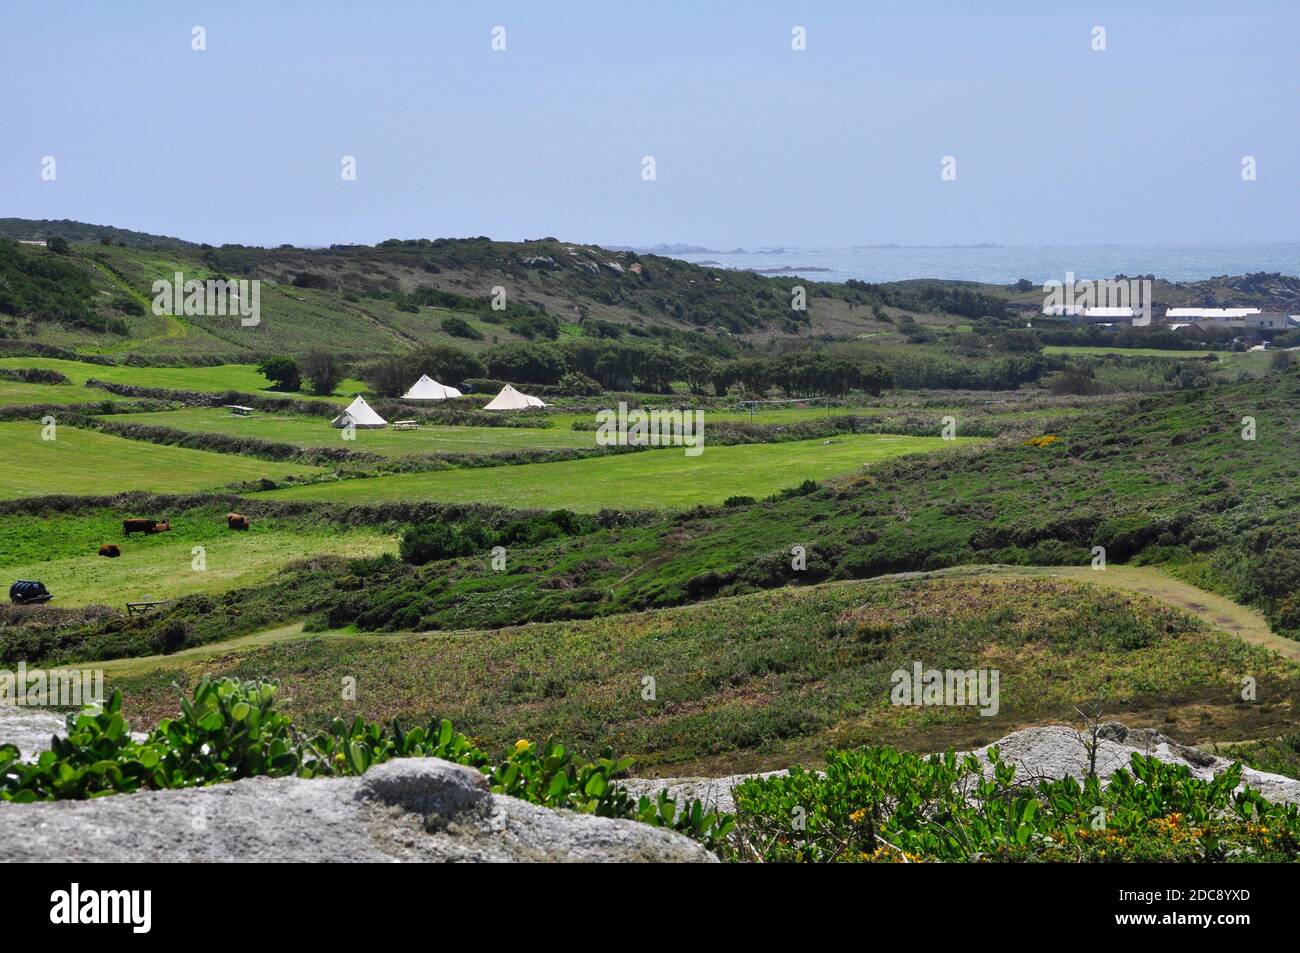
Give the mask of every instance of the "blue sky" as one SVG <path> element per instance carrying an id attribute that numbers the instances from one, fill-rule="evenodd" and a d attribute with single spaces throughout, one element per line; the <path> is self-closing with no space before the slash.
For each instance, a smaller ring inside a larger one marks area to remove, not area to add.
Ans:
<path id="1" fill-rule="evenodd" d="M 1300 4 L 1293 2 L 1057 2 L 1053 0 L 794 2 L 388 2 L 59 3 L 9 0 L 0 12 L 0 216 L 71 218 L 219 242 L 321 244 L 425 236 L 557 237 L 614 244 L 695 243 L 714 247 L 899 243 L 1067 244 L 1276 241 L 1300 239 L 1300 71 L 1296 49 Z M 807 51 L 791 51 L 791 28 L 807 30 Z M 207 51 L 191 50 L 191 28 L 206 28 Z M 1242 181 L 1241 159 L 1256 157 L 1257 181 Z M 342 181 L 344 155 L 356 157 L 357 181 Z M 506 27 L 506 51 L 491 50 L 491 29 Z M 56 158 L 57 180 L 41 181 L 41 160 Z M 644 155 L 655 157 L 657 180 L 641 180 Z M 941 181 L 940 163 L 954 156 L 957 180 Z M 1092 50 L 1093 26 L 1106 28 L 1106 51 Z"/>

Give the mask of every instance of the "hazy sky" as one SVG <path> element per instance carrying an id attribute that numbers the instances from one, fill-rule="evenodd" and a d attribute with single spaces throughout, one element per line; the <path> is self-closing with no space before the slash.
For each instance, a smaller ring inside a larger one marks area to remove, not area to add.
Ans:
<path id="1" fill-rule="evenodd" d="M 1300 219 L 1300 2 L 1228 0 L 1042 0 L 795 2 L 564 2 L 62 2 L 5 0 L 0 15 L 0 216 L 79 219 L 214 242 L 322 244 L 425 236 L 555 237 L 612 244 L 694 243 L 713 246 L 947 243 L 1062 244 L 1295 240 Z M 1242 156 L 1257 161 L 1257 181 L 1242 181 Z M 956 181 L 940 179 L 943 156 L 956 158 Z M 790 49 L 794 26 L 806 27 L 807 50 Z M 341 160 L 356 157 L 356 181 L 342 180 Z M 41 181 L 44 156 L 56 159 L 56 181 Z M 642 180 L 642 156 L 654 156 L 657 179 Z M 194 26 L 206 28 L 206 51 L 191 49 Z M 491 49 L 494 26 L 505 27 L 506 51 Z M 1105 27 L 1105 51 L 1093 51 L 1093 27 Z"/>

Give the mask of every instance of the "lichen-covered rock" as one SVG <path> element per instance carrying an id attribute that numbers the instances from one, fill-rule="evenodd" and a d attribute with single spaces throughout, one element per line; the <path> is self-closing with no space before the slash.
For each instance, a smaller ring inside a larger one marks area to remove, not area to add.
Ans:
<path id="1" fill-rule="evenodd" d="M 712 862 L 716 857 L 684 836 L 636 822 L 551 810 L 492 793 L 479 771 L 435 758 L 397 759 L 371 768 L 364 777 L 335 779 L 258 778 L 207 787 L 117 795 L 89 800 L 0 805 L 0 840 L 10 846 L 8 859 L 108 862 Z"/>

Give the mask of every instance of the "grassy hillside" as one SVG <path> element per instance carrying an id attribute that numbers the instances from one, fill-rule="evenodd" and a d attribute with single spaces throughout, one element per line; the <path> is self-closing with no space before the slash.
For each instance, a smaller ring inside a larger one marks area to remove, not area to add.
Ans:
<path id="1" fill-rule="evenodd" d="M 74 244 L 66 256 L 44 249 L 19 250 L 29 269 L 57 258 L 101 292 L 88 301 L 92 316 L 79 315 L 80 333 L 60 314 L 16 307 L 10 337 L 97 352 L 179 358 L 300 353 L 317 343 L 356 356 L 403 352 L 423 344 L 449 344 L 472 352 L 504 343 L 579 337 L 657 341 L 716 356 L 736 353 L 739 339 L 830 334 L 903 341 L 881 303 L 911 308 L 939 328 L 954 322 L 933 313 L 945 307 L 970 307 L 970 300 L 903 289 L 890 293 L 702 267 L 671 259 L 547 239 L 516 244 L 485 239 L 394 241 L 375 246 L 337 246 L 327 249 L 204 247 L 146 240 L 99 245 L 96 226 L 84 227 L 95 243 Z M 179 272 L 187 279 L 260 279 L 262 323 L 243 328 L 236 318 L 152 315 L 152 283 Z M 791 289 L 796 283 L 810 289 L 807 311 L 791 308 Z M 87 336 L 86 321 L 113 322 L 114 334 Z M 505 311 L 494 310 L 489 303 L 496 287 L 506 290 Z M 996 315 L 1003 306 L 988 296 L 981 307 Z"/>
<path id="2" fill-rule="evenodd" d="M 70 243 L 94 244 L 107 240 L 115 244 L 149 248 L 182 248 L 195 249 L 199 247 L 196 243 L 175 237 L 152 234 L 113 226 L 97 225 L 70 220 L 43 220 L 12 218 L 0 218 L 0 238 L 16 240 L 47 240 L 52 237 L 62 238 Z"/>
<path id="3" fill-rule="evenodd" d="M 1300 542 L 1292 515 L 1300 498 L 1300 459 L 1293 453 L 1300 430 L 1293 408 L 1300 393 L 1300 370 L 1248 383 L 1160 397 L 1061 422 L 1047 446 L 1029 446 L 1016 441 L 939 456 L 908 458 L 885 464 L 845 483 L 776 502 L 691 512 L 640 527 L 611 527 L 589 535 L 513 554 L 508 571 L 484 574 L 477 563 L 383 569 L 368 580 L 366 599 L 343 597 L 329 615 L 333 623 L 427 628 L 498 624 L 662 606 L 771 586 L 976 563 L 1089 565 L 1096 545 L 1105 548 L 1109 562 L 1162 562 L 1206 588 L 1264 608 L 1281 632 L 1300 635 Z M 807 546 L 807 569 L 791 569 L 792 546 Z M 1243 415 L 1256 417 L 1256 440 L 1241 439 Z"/>
<path id="4" fill-rule="evenodd" d="M 408 630 L 487 628 L 526 622 L 598 617 L 625 611 L 671 606 L 780 586 L 981 563 L 1087 566 L 1100 545 L 1111 563 L 1161 564 L 1199 586 L 1261 608 L 1281 635 L 1300 636 L 1300 538 L 1292 515 L 1300 499 L 1295 403 L 1300 396 L 1300 369 L 1241 384 L 1153 397 L 1053 423 L 1052 440 L 1031 446 L 1010 437 L 979 447 L 880 463 L 861 476 L 747 505 L 699 508 L 652 519 L 629 520 L 613 511 L 574 535 L 509 546 L 505 569 L 492 571 L 486 551 L 422 566 L 368 561 L 322 561 L 290 568 L 261 587 L 234 595 L 244 614 L 213 617 L 209 607 L 181 600 L 156 617 L 115 629 L 113 640 L 102 640 L 96 627 L 68 633 L 65 645 L 98 644 L 115 654 L 144 654 L 163 628 L 175 622 L 193 626 L 192 645 L 309 617 L 315 627 Z M 678 468 L 692 461 L 675 450 L 658 450 L 602 460 L 583 483 L 589 500 L 628 509 L 674 483 L 652 477 L 593 489 L 607 465 L 660 465 Z M 713 448 L 692 462 L 706 467 L 733 451 L 753 451 L 760 468 L 792 444 Z M 537 472 L 541 465 L 433 474 L 488 485 L 500 474 Z M 1256 418 L 1256 440 L 1241 439 L 1241 418 Z M 726 468 L 718 478 L 744 482 L 745 471 Z M 806 565 L 795 566 L 793 547 L 806 547 Z M 337 483 L 362 488 L 385 478 Z M 250 506 L 284 505 L 268 499 Z"/>
<path id="5" fill-rule="evenodd" d="M 357 678 L 357 698 L 341 713 L 413 723 L 434 714 L 449 717 L 482 744 L 501 748 L 519 738 L 562 737 L 585 753 L 608 745 L 637 758 L 638 771 L 725 773 L 813 761 L 827 748 L 886 742 L 921 750 L 974 747 L 1028 724 L 1072 719 L 1072 706 L 1088 698 L 1128 724 L 1154 724 L 1190 740 L 1257 736 L 1284 725 L 1300 695 L 1300 670 L 1149 599 L 1058 581 L 939 580 L 817 586 L 721 600 L 699 606 L 584 622 L 413 636 L 348 635 L 305 637 L 286 632 L 274 643 L 219 652 L 109 664 L 108 681 L 125 691 L 129 713 L 148 722 L 175 711 L 182 690 L 205 672 L 282 677 L 287 710 L 301 723 L 320 723 L 340 714 L 339 678 Z M 898 707 L 890 704 L 891 673 L 919 661 L 928 667 L 1000 669 L 1000 709 L 990 718 L 969 707 Z M 1237 702 L 1241 673 L 1257 676 L 1265 703 L 1246 707 Z M 653 699 L 643 697 L 647 676 L 654 679 Z"/>

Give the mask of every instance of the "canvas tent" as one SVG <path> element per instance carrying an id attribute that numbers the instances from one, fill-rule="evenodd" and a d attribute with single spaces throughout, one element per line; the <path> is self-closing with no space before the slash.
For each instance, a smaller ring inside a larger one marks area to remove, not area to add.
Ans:
<path id="1" fill-rule="evenodd" d="M 458 389 L 441 384 L 433 380 L 426 375 L 422 375 L 403 396 L 402 400 L 439 400 L 462 397 L 462 393 Z"/>
<path id="2" fill-rule="evenodd" d="M 388 423 L 372 409 L 362 397 L 358 396 L 347 408 L 344 413 L 332 421 L 332 426 L 341 430 L 350 423 L 361 429 L 374 429 L 386 427 Z"/>
<path id="3" fill-rule="evenodd" d="M 545 403 L 538 398 L 518 392 L 511 384 L 506 384 L 495 398 L 482 409 L 487 410 L 512 410 L 525 409 L 531 407 L 545 407 Z"/>

